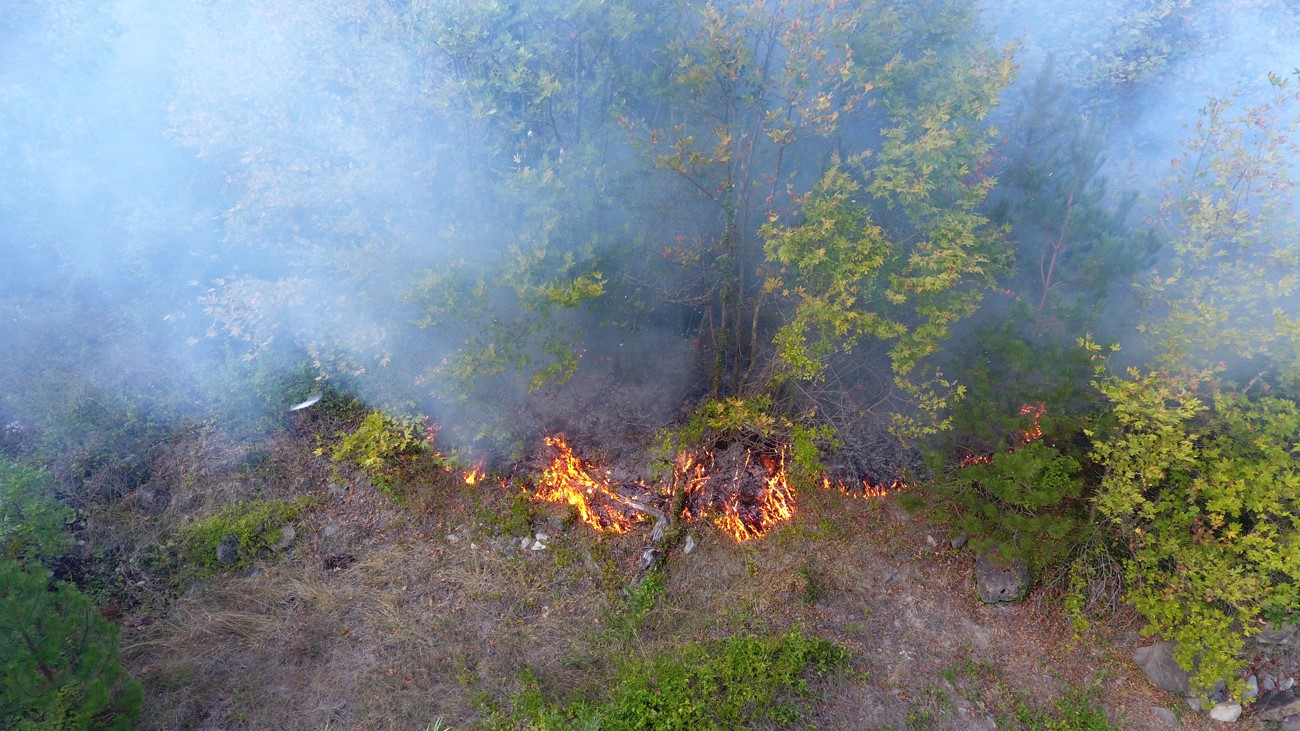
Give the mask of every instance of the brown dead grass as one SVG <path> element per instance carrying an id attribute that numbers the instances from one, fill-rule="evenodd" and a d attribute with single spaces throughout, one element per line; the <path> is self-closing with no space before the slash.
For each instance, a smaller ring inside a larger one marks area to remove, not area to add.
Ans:
<path id="1" fill-rule="evenodd" d="M 648 539 L 648 527 L 617 537 L 595 535 L 581 525 L 561 530 L 553 507 L 539 507 L 533 528 L 552 535 L 547 551 L 519 551 L 517 536 L 499 535 L 491 519 L 510 510 L 504 487 L 466 488 L 436 474 L 421 475 L 405 509 L 360 482 L 330 492 L 328 469 L 304 463 L 305 486 L 283 467 L 271 484 L 238 483 L 232 493 L 315 490 L 326 498 L 326 507 L 302 520 L 294 546 L 240 575 L 212 578 L 159 611 L 131 616 L 124 639 L 124 658 L 147 691 L 144 729 L 424 729 L 438 718 L 457 730 L 483 727 L 518 688 L 521 668 L 531 668 L 550 698 L 597 698 L 617 660 L 693 641 L 800 627 L 850 650 L 850 669 L 820 683 L 812 720 L 822 729 L 969 729 L 1005 727 L 1017 704 L 1043 708 L 1075 687 L 1091 689 L 1123 729 L 1160 728 L 1150 706 L 1178 707 L 1181 701 L 1154 690 L 1126 658 L 1138 641 L 1134 623 L 1122 617 L 1079 639 L 1046 601 L 993 607 L 974 598 L 970 555 L 950 550 L 940 528 L 901 511 L 891 499 L 868 501 L 821 490 L 804 493 L 795 519 L 762 539 L 740 545 L 707 524 L 688 526 L 666 550 L 664 596 L 629 642 L 609 631 L 607 623 L 639 576 L 634 563 Z M 197 486 L 186 504 L 199 513 L 225 494 L 222 487 L 203 497 Z M 275 460 L 302 459 L 302 442 L 269 446 Z M 327 570 L 321 560 L 344 551 L 356 560 L 344 569 Z M 1182 729 L 1214 727 L 1188 713 Z M 690 555 L 682 550 L 686 533 L 700 543 Z"/>

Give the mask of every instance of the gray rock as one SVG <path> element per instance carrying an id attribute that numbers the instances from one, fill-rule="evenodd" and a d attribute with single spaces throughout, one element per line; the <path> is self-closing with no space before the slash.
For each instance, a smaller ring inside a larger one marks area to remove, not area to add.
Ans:
<path id="1" fill-rule="evenodd" d="M 1210 710 L 1209 715 L 1213 720 L 1231 723 L 1236 721 L 1240 716 L 1242 712 L 1242 706 L 1236 703 L 1219 703 Z"/>
<path id="2" fill-rule="evenodd" d="M 1171 642 L 1160 642 L 1150 646 L 1137 648 L 1133 654 L 1133 661 L 1156 687 L 1174 693 L 1186 693 L 1190 687 L 1190 673 L 1177 665 L 1173 658 L 1175 644 Z M 1199 710 L 1199 704 L 1192 708 Z"/>
<path id="3" fill-rule="evenodd" d="M 683 548 L 683 554 L 690 554 L 698 545 L 694 536 L 687 534 Z"/>
<path id="4" fill-rule="evenodd" d="M 1300 624 L 1291 623 L 1273 626 L 1263 629 L 1255 638 L 1259 644 L 1272 645 L 1284 645 L 1293 644 L 1300 635 Z"/>
<path id="5" fill-rule="evenodd" d="M 1289 691 L 1277 691 L 1263 696 L 1253 707 L 1253 716 L 1263 721 L 1278 720 L 1300 715 L 1300 697 Z"/>
<path id="6" fill-rule="evenodd" d="M 969 534 L 963 531 L 953 537 L 950 541 L 951 547 L 955 550 L 960 550 L 965 546 L 969 539 Z"/>
<path id="7" fill-rule="evenodd" d="M 272 550 L 279 551 L 289 546 L 296 536 L 296 530 L 292 524 L 287 524 L 281 527 L 281 535 L 277 542 L 272 546 Z"/>
<path id="8" fill-rule="evenodd" d="M 1004 565 L 994 561 L 986 554 L 980 554 L 977 558 L 974 571 L 976 585 L 980 599 L 987 603 L 1012 602 L 1019 600 L 1027 593 L 1030 579 L 1029 568 L 1024 562 L 1014 562 Z"/>
<path id="9" fill-rule="evenodd" d="M 1260 675 L 1260 682 L 1262 690 L 1266 692 L 1269 692 L 1277 689 L 1277 682 L 1275 677 L 1270 673 L 1264 670 Z"/>
<path id="10" fill-rule="evenodd" d="M 1180 724 L 1178 716 L 1173 710 L 1160 706 L 1152 706 L 1151 710 L 1154 715 L 1171 728 L 1177 728 Z"/>
<path id="11" fill-rule="evenodd" d="M 1300 731 L 1300 715 L 1286 717 L 1280 721 L 1280 731 Z"/>
<path id="12" fill-rule="evenodd" d="M 1255 700 L 1259 694 L 1259 683 L 1256 675 L 1252 674 L 1246 679 L 1246 686 L 1244 690 L 1244 700 L 1249 701 Z"/>
<path id="13" fill-rule="evenodd" d="M 238 543 L 237 537 L 230 535 L 226 535 L 221 540 L 216 549 L 216 556 L 219 563 L 224 566 L 231 566 L 239 560 Z"/>

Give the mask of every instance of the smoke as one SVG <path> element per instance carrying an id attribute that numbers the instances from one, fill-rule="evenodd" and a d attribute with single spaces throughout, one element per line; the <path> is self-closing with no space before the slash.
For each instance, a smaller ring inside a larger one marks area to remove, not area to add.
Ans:
<path id="1" fill-rule="evenodd" d="M 224 0 L 82 2 L 29 0 L 0 9 L 0 157 L 8 179 L 0 194 L 0 304 L 3 308 L 3 417 L 40 424 L 54 392 L 86 395 L 107 390 L 143 395 L 146 406 L 180 417 L 231 402 L 243 409 L 283 409 L 309 394 L 309 383 L 277 402 L 234 394 L 252 372 L 306 362 L 321 376 L 345 381 L 365 399 L 454 420 L 492 410 L 499 425 L 616 431 L 633 440 L 675 415 L 705 368 L 693 339 L 707 306 L 685 296 L 691 278 L 663 274 L 678 239 L 699 235 L 701 216 L 668 217 L 699 206 L 679 190 L 653 186 L 651 167 L 632 145 L 587 149 L 594 117 L 634 103 L 593 85 L 568 106 L 547 101 L 545 84 L 562 72 L 587 85 L 586 69 L 530 54 L 528 37 L 567 38 L 624 80 L 661 78 L 671 50 L 641 44 L 667 12 L 656 5 L 634 20 L 614 12 L 583 28 L 532 6 L 519 16 L 511 4 Z M 1296 11 L 1281 2 L 1034 3 L 1010 0 L 985 5 L 981 21 L 1003 41 L 1019 43 L 1020 82 L 1006 94 L 1001 125 L 1050 57 L 1079 108 L 1106 122 L 1107 174 L 1152 200 L 1178 140 L 1208 95 L 1267 93 L 1264 73 L 1300 66 Z M 558 358 L 568 343 L 580 357 L 568 385 L 532 396 L 528 380 Z M 518 350 L 455 361 L 507 327 L 519 333 Z M 572 306 L 565 286 L 584 281 L 605 288 L 595 307 Z M 442 384 L 459 361 L 483 384 L 454 396 Z M 612 405 L 618 427 L 598 427 L 575 413 Z M 543 250 L 534 266 L 564 277 L 543 280 L 518 263 Z M 491 285 L 503 293 L 478 298 Z"/>

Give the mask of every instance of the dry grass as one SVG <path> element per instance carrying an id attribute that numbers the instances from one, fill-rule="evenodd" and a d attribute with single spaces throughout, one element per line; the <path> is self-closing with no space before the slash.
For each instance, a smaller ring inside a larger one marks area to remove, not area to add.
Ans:
<path id="1" fill-rule="evenodd" d="M 1179 702 L 1151 688 L 1125 658 L 1137 640 L 1130 625 L 1107 626 L 1112 635 L 1076 641 L 1058 613 L 1039 602 L 997 608 L 978 603 L 971 584 L 971 557 L 950 550 L 939 528 L 902 512 L 889 500 L 866 501 L 820 490 L 801 495 L 797 517 L 765 538 L 741 545 L 704 523 L 686 529 L 700 544 L 687 556 L 680 541 L 670 546 L 664 566 L 665 593 L 629 640 L 608 628 L 638 576 L 635 566 L 649 528 L 618 537 L 596 535 L 581 526 L 558 531 L 559 514 L 538 512 L 533 526 L 552 535 L 547 551 L 520 551 L 515 536 L 494 535 L 510 506 L 502 487 L 464 488 L 431 473 L 405 510 L 362 484 L 329 492 L 328 473 L 306 464 L 302 470 L 327 500 L 326 508 L 302 521 L 295 545 L 241 575 L 220 577 L 187 592 L 162 612 L 132 617 L 124 641 L 126 661 L 146 689 L 145 729 L 422 729 L 440 718 L 457 730 L 485 727 L 518 687 L 521 667 L 532 668 L 550 698 L 597 697 L 620 658 L 733 634 L 778 632 L 796 626 L 848 648 L 851 669 L 821 683 L 815 720 L 822 729 L 990 728 L 1019 704 L 1044 706 L 1076 686 L 1094 687 L 1101 702 L 1125 728 L 1157 728 L 1149 707 Z M 357 559 L 343 570 L 326 570 L 321 559 L 344 550 Z M 220 490 L 200 496 L 197 486 L 187 505 L 205 511 Z M 1211 728 L 1188 714 L 1185 729 Z M 276 486 L 240 484 L 235 494 Z M 281 490 L 302 490 L 301 486 L 276 478 Z"/>

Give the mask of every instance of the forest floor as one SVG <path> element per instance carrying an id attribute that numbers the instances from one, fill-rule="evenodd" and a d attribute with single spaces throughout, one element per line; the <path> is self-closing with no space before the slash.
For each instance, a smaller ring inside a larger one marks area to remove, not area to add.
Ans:
<path id="1" fill-rule="evenodd" d="M 1076 728 L 1040 722 L 1083 706 L 1101 710 L 1115 729 L 1169 729 L 1152 708 L 1173 710 L 1185 730 L 1219 727 L 1149 684 L 1128 658 L 1141 641 L 1136 618 L 1120 612 L 1078 635 L 1050 598 L 1039 592 L 1018 604 L 988 605 L 977 600 L 972 579 L 973 555 L 950 547 L 944 528 L 899 508 L 896 497 L 861 499 L 822 489 L 800 493 L 794 517 L 762 538 L 740 543 L 707 523 L 693 524 L 665 543 L 659 571 L 665 589 L 654 601 L 633 608 L 639 558 L 651 539 L 648 523 L 622 535 L 596 533 L 561 506 L 535 504 L 497 484 L 473 486 L 433 468 L 411 473 L 407 500 L 395 501 L 360 478 L 336 480 L 308 434 L 285 434 L 251 448 L 202 429 L 176 446 L 157 480 L 167 484 L 168 499 L 132 497 L 94 518 L 86 534 L 92 548 L 113 536 L 128 576 L 145 543 L 166 542 L 169 529 L 232 499 L 318 494 L 322 504 L 297 520 L 293 543 L 245 568 L 192 582 L 171 597 L 141 570 L 135 600 L 122 607 L 124 661 L 146 690 L 144 729 L 513 729 L 509 710 L 526 677 L 535 678 L 542 695 L 561 701 L 601 696 L 621 659 L 697 641 L 740 635 L 772 635 L 796 628 L 847 649 L 847 666 L 813 681 L 803 726 L 824 729 L 957 729 Z M 546 533 L 544 550 L 520 549 L 525 537 Z M 1232 728 L 1259 729 L 1247 716 Z"/>

